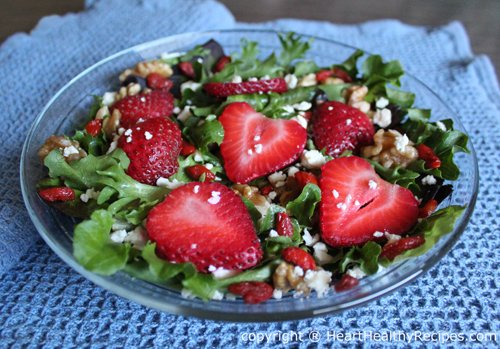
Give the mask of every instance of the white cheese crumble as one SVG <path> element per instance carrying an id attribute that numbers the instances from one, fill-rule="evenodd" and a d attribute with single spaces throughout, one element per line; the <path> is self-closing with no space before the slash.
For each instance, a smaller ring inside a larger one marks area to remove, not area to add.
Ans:
<path id="1" fill-rule="evenodd" d="M 352 120 L 350 119 L 346 119 L 346 125 L 348 126 L 352 124 Z"/>
<path id="2" fill-rule="evenodd" d="M 357 200 L 356 199 L 354 203 L 356 206 L 360 206 L 361 205 L 359 201 Z"/>
<path id="3" fill-rule="evenodd" d="M 110 239 L 115 243 L 119 243 L 130 242 L 134 247 L 134 248 L 142 250 L 146 244 L 148 239 L 146 231 L 140 226 L 131 231 L 128 231 L 124 229 L 116 230 L 110 234 Z"/>
<path id="4" fill-rule="evenodd" d="M 195 194 L 199 193 L 200 186 L 199 185 L 195 185 L 193 189 L 193 191 Z"/>
<path id="5" fill-rule="evenodd" d="M 276 181 L 275 187 L 278 188 L 283 186 L 287 183 L 284 181 L 278 181 L 277 183 Z"/>
<path id="6" fill-rule="evenodd" d="M 182 122 L 185 122 L 192 114 L 191 115 L 191 110 L 189 106 L 185 106 L 181 112 L 179 113 L 178 114 L 177 119 Z"/>
<path id="7" fill-rule="evenodd" d="M 211 193 L 211 197 L 207 200 L 210 204 L 214 205 L 220 202 L 220 192 L 216 191 L 212 191 Z"/>
<path id="8" fill-rule="evenodd" d="M 146 140 L 149 140 L 153 138 L 153 136 L 150 132 L 146 131 L 144 134 Z"/>
<path id="9" fill-rule="evenodd" d="M 185 184 L 184 182 L 181 182 L 176 179 L 174 179 L 171 181 L 167 178 L 161 177 L 157 179 L 156 186 L 163 187 L 165 187 L 169 189 L 175 189 Z"/>
<path id="10" fill-rule="evenodd" d="M 298 86 L 305 87 L 317 85 L 317 83 L 316 74 L 312 73 L 306 75 L 302 78 L 300 80 L 298 83 Z"/>
<path id="11" fill-rule="evenodd" d="M 252 149 L 248 149 L 247 152 L 248 155 L 252 155 L 253 154 L 253 150 Z"/>
<path id="12" fill-rule="evenodd" d="M 124 133 L 125 136 L 129 136 L 132 135 L 132 131 L 133 133 L 132 129 L 127 129 Z"/>
<path id="13" fill-rule="evenodd" d="M 173 113 L 178 114 L 182 111 L 181 110 L 180 108 L 176 106 L 176 107 L 173 108 Z"/>
<path id="14" fill-rule="evenodd" d="M 304 280 L 308 287 L 316 291 L 318 298 L 325 296 L 328 292 L 330 288 L 331 279 L 332 273 L 321 269 L 314 271 L 312 270 L 308 270 L 305 275 Z"/>
<path id="15" fill-rule="evenodd" d="M 203 158 L 200 152 L 199 151 L 195 151 L 194 155 L 193 156 L 193 160 L 196 162 L 202 162 L 203 160 Z"/>
<path id="16" fill-rule="evenodd" d="M 354 267 L 346 271 L 346 274 L 349 275 L 354 278 L 358 279 L 362 279 L 362 278 L 367 275 L 357 266 L 354 266 Z"/>
<path id="17" fill-rule="evenodd" d="M 312 106 L 311 102 L 303 101 L 302 102 L 294 104 L 291 106 L 296 110 L 301 111 L 305 111 L 309 110 Z"/>
<path id="18" fill-rule="evenodd" d="M 325 157 L 317 150 L 304 150 L 304 151 L 301 155 L 301 165 L 309 169 L 318 169 L 323 165 L 326 163 Z"/>
<path id="19" fill-rule="evenodd" d="M 293 74 L 287 74 L 284 78 L 288 88 L 290 89 L 294 89 L 297 85 L 298 81 L 298 78 Z"/>
<path id="20" fill-rule="evenodd" d="M 79 152 L 77 148 L 75 146 L 71 145 L 72 146 L 65 147 L 63 150 L 63 156 L 66 157 L 67 157 L 74 154 L 78 154 Z"/>
<path id="21" fill-rule="evenodd" d="M 305 276 L 304 275 L 304 270 L 299 266 L 295 266 L 293 270 L 293 274 L 299 277 Z"/>
<path id="22" fill-rule="evenodd" d="M 271 229 L 269 233 L 269 237 L 273 238 L 274 237 L 278 237 L 279 235 L 277 231 L 273 229 Z"/>
<path id="23" fill-rule="evenodd" d="M 389 100 L 384 97 L 381 97 L 377 99 L 376 104 L 376 108 L 381 109 L 382 109 L 388 106 L 389 102 Z"/>
<path id="24" fill-rule="evenodd" d="M 256 153 L 258 154 L 262 153 L 263 147 L 263 145 L 261 144 L 256 144 L 254 147 Z"/>
<path id="25" fill-rule="evenodd" d="M 180 90 L 182 94 L 186 89 L 190 89 L 194 91 L 195 91 L 202 85 L 199 83 L 195 82 L 191 80 L 185 82 L 180 85 Z"/>
<path id="26" fill-rule="evenodd" d="M 373 190 L 377 189 L 378 185 L 374 180 L 369 180 L 368 184 L 369 188 Z"/>
<path id="27" fill-rule="evenodd" d="M 123 229 L 119 230 L 117 230 L 110 234 L 110 238 L 112 242 L 117 243 L 123 243 L 125 238 L 127 235 L 127 231 Z"/>
<path id="28" fill-rule="evenodd" d="M 132 142 L 132 137 L 130 136 L 126 138 L 126 142 L 128 143 Z"/>
<path id="29" fill-rule="evenodd" d="M 255 141 L 259 141 L 261 138 L 261 136 L 259 135 L 255 135 L 257 136 L 254 136 L 253 140 Z"/>
<path id="30" fill-rule="evenodd" d="M 440 129 L 445 132 L 447 131 L 447 129 L 444 123 L 440 121 L 437 121 L 436 124 L 436 126 Z"/>
<path id="31" fill-rule="evenodd" d="M 206 163 L 205 166 L 208 170 L 209 170 L 213 169 L 214 165 L 210 163 Z"/>
<path id="32" fill-rule="evenodd" d="M 422 180 L 422 184 L 427 185 L 433 185 L 437 183 L 437 182 L 436 178 L 432 175 L 426 175 Z"/>
<path id="33" fill-rule="evenodd" d="M 221 267 L 219 267 L 212 271 L 212 275 L 217 279 L 222 279 L 230 277 L 235 275 L 239 272 L 236 270 L 228 270 Z"/>
<path id="34" fill-rule="evenodd" d="M 288 177 L 294 177 L 297 172 L 299 172 L 299 169 L 297 167 L 293 166 L 292 166 L 288 169 L 287 173 Z"/>
<path id="35" fill-rule="evenodd" d="M 300 115 L 298 115 L 291 118 L 291 120 L 293 120 L 300 124 L 302 127 L 307 129 L 308 125 L 308 120 L 302 116 Z"/>
<path id="36" fill-rule="evenodd" d="M 278 300 L 282 298 L 283 293 L 281 289 L 274 289 L 273 292 L 273 298 Z"/>
<path id="37" fill-rule="evenodd" d="M 80 196 L 80 200 L 85 203 L 86 203 L 91 199 L 97 199 L 100 193 L 99 191 L 95 191 L 94 188 L 90 188 L 86 190 L 86 192 L 81 194 Z"/>
<path id="38" fill-rule="evenodd" d="M 272 78 L 268 75 L 265 75 L 261 77 L 260 80 L 268 80 Z"/>
<path id="39" fill-rule="evenodd" d="M 186 299 L 194 299 L 195 297 L 195 296 L 189 289 L 183 288 L 181 291 L 181 297 L 185 298 Z"/>
<path id="40" fill-rule="evenodd" d="M 395 234 L 391 234 L 387 232 L 384 232 L 385 237 L 388 239 L 388 243 L 389 243 L 400 240 L 401 238 L 401 236 Z"/>
<path id="41" fill-rule="evenodd" d="M 347 205 L 346 204 L 341 202 L 342 203 L 339 203 L 335 206 L 338 208 L 342 210 L 343 211 L 345 211 L 347 209 Z"/>
<path id="42" fill-rule="evenodd" d="M 376 111 L 373 117 L 373 121 L 374 123 L 382 128 L 386 128 L 387 127 L 391 124 L 392 120 L 392 113 L 390 109 L 384 108 L 384 109 Z"/>
<path id="43" fill-rule="evenodd" d="M 222 300 L 224 298 L 224 294 L 221 292 L 217 290 L 216 290 L 212 296 L 212 300 Z"/>
<path id="44" fill-rule="evenodd" d="M 271 191 L 270 193 L 269 191 L 268 197 L 269 199 L 274 200 L 276 198 L 277 194 L 275 191 Z"/>
<path id="45" fill-rule="evenodd" d="M 115 101 L 117 93 L 115 92 L 105 92 L 102 98 L 102 103 L 104 106 L 108 106 L 112 105 Z"/>
<path id="46" fill-rule="evenodd" d="M 192 248 L 190 249 L 195 249 L 199 246 L 198 245 L 194 243 L 193 244 L 192 243 L 190 247 Z"/>
<path id="47" fill-rule="evenodd" d="M 384 236 L 384 233 L 379 231 L 375 231 L 373 234 L 374 237 L 379 238 Z"/>
<path id="48" fill-rule="evenodd" d="M 404 152 L 405 150 L 407 145 L 409 145 L 409 139 L 406 134 L 405 134 L 401 136 L 397 136 L 395 142 L 396 149 L 401 152 Z"/>
<path id="49" fill-rule="evenodd" d="M 293 106 L 289 105 L 285 105 L 281 107 L 281 109 L 288 113 L 294 113 L 295 110 Z"/>
<path id="50" fill-rule="evenodd" d="M 259 81 L 258 80 L 258 78 L 256 77 L 249 77 L 247 80 L 251 82 Z"/>
<path id="51" fill-rule="evenodd" d="M 333 195 L 335 199 L 338 199 L 339 198 L 339 194 L 337 190 L 333 189 L 332 192 Z"/>
<path id="52" fill-rule="evenodd" d="M 302 235 L 304 242 L 306 246 L 312 246 L 318 242 L 319 240 L 319 236 L 320 235 L 316 234 L 313 236 L 311 236 L 311 235 L 307 228 L 304 228 L 303 235 Z"/>
<path id="53" fill-rule="evenodd" d="M 313 246 L 314 252 L 313 254 L 319 265 L 322 265 L 334 262 L 335 259 L 332 256 L 328 254 L 328 250 L 326 245 L 322 242 L 318 242 Z"/>
<path id="54" fill-rule="evenodd" d="M 268 179 L 271 184 L 275 186 L 276 184 L 277 183 L 281 181 L 285 181 L 287 177 L 286 174 L 285 174 L 280 171 L 278 171 L 268 176 Z"/>
<path id="55" fill-rule="evenodd" d="M 232 79 L 232 83 L 241 83 L 243 81 L 241 76 L 237 75 L 235 75 Z"/>

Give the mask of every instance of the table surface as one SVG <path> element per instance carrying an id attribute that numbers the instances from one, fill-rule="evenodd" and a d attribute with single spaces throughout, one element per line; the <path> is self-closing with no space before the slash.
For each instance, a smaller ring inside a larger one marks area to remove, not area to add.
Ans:
<path id="1" fill-rule="evenodd" d="M 477 0 L 473 1 L 461 0 L 387 0 L 375 2 L 371 0 L 263 0 L 242 1 L 236 0 L 219 0 L 228 7 L 239 21 L 256 22 L 282 18 L 295 18 L 321 20 L 344 24 L 355 23 L 376 19 L 394 18 L 410 24 L 435 26 L 445 24 L 454 20 L 459 20 L 464 24 L 470 37 L 473 49 L 476 54 L 487 54 L 492 60 L 498 74 L 500 66 L 500 0 Z M 29 32 L 41 17 L 52 14 L 61 14 L 83 10 L 83 0 L 64 1 L 58 0 L 1 0 L 2 6 L 0 13 L 0 43 L 10 35 L 18 31 Z"/>

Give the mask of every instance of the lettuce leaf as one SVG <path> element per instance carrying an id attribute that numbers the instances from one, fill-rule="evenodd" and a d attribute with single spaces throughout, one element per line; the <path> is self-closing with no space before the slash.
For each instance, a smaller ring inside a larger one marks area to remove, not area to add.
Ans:
<path id="1" fill-rule="evenodd" d="M 294 200 L 289 202 L 286 206 L 286 210 L 289 212 L 291 216 L 295 217 L 301 225 L 307 226 L 311 226 L 311 220 L 314 213 L 317 205 L 321 199 L 321 191 L 317 185 L 309 183 L 303 189 L 300 195 Z"/>
<path id="2" fill-rule="evenodd" d="M 304 57 L 306 52 L 309 50 L 312 39 L 308 41 L 303 41 L 301 37 L 295 33 L 291 32 L 284 34 L 278 34 L 279 40 L 281 44 L 282 49 L 280 54 L 278 58 L 278 63 L 284 67 L 288 67 L 292 62 L 296 60 Z"/>
<path id="3" fill-rule="evenodd" d="M 378 270 L 378 262 L 379 256 L 382 250 L 380 245 L 373 241 L 369 241 L 361 247 L 353 247 L 348 250 L 344 255 L 342 259 L 339 264 L 339 268 L 340 272 L 344 273 L 350 266 L 358 266 L 362 271 L 368 275 L 375 274 Z"/>
<path id="4" fill-rule="evenodd" d="M 357 49 L 353 54 L 346 59 L 343 63 L 339 64 L 336 64 L 332 67 L 335 67 L 340 68 L 348 73 L 352 78 L 356 78 L 358 74 L 358 69 L 357 67 L 359 58 L 363 56 L 364 52 L 361 50 Z"/>

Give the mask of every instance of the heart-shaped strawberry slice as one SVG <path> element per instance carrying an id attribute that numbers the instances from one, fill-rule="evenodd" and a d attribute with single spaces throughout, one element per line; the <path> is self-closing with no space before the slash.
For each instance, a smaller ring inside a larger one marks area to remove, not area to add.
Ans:
<path id="1" fill-rule="evenodd" d="M 228 178 L 232 181 L 238 183 L 247 183 L 252 180 L 276 171 L 292 163 L 298 159 L 304 148 L 307 138 L 306 130 L 300 124 L 293 120 L 277 119 L 271 119 L 262 114 L 255 111 L 247 102 L 237 102 L 227 105 L 219 119 L 224 129 L 224 137 L 221 147 L 221 154 L 224 160 L 224 167 Z"/>
<path id="2" fill-rule="evenodd" d="M 331 160 L 322 167 L 320 183 L 322 198 L 320 205 L 320 227 L 323 240 L 332 247 L 344 247 L 362 244 L 368 241 L 378 239 L 380 233 L 387 232 L 393 234 L 401 234 L 409 231 L 417 221 L 418 215 L 418 203 L 411 191 L 398 185 L 394 185 L 381 179 L 367 160 L 354 156 Z"/>

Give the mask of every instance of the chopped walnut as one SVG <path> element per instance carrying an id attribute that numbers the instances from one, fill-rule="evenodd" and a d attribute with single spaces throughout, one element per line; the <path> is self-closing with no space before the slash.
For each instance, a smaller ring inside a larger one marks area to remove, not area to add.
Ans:
<path id="1" fill-rule="evenodd" d="M 418 153 L 413 143 L 409 140 L 407 136 L 402 134 L 395 130 L 390 130 L 386 131 L 381 129 L 374 134 L 374 145 L 368 146 L 362 148 L 362 155 L 378 162 L 387 168 L 398 166 L 406 167 L 407 166 L 418 158 Z"/>
<path id="2" fill-rule="evenodd" d="M 323 84 L 330 85 L 332 85 L 343 84 L 344 82 L 345 81 L 337 77 L 329 77 L 324 80 Z"/>
<path id="3" fill-rule="evenodd" d="M 120 111 L 118 109 L 114 109 L 110 117 L 104 119 L 102 128 L 104 133 L 108 139 L 112 139 L 118 128 L 119 128 L 121 115 Z"/>
<path id="4" fill-rule="evenodd" d="M 301 192 L 302 188 L 295 179 L 294 177 L 287 177 L 284 186 L 276 187 L 275 189 L 280 205 L 285 206 L 289 202 L 293 200 L 299 196 Z"/>
<path id="5" fill-rule="evenodd" d="M 160 60 L 153 60 L 151 61 L 146 61 L 138 63 L 133 69 L 126 69 L 119 77 L 120 81 L 124 81 L 129 75 L 136 75 L 145 78 L 151 73 L 157 73 L 165 77 L 169 77 L 174 73 L 170 65 Z"/>
<path id="6" fill-rule="evenodd" d="M 366 96 L 368 92 L 368 88 L 366 86 L 362 85 L 354 85 L 356 86 L 351 86 L 345 90 L 345 96 L 348 105 L 352 105 L 354 103 L 358 102 L 363 101 Z"/>
<path id="7" fill-rule="evenodd" d="M 235 193 L 244 197 L 251 201 L 255 206 L 258 211 L 263 215 L 265 215 L 270 205 L 265 196 L 261 195 L 257 187 L 251 186 L 244 184 L 235 184 L 231 187 Z"/>
<path id="8" fill-rule="evenodd" d="M 279 289 L 285 292 L 289 291 L 291 289 L 295 289 L 295 290 L 304 294 L 310 294 L 310 289 L 304 280 L 304 273 L 302 270 L 302 275 L 298 274 L 295 269 L 296 267 L 286 262 L 282 262 L 276 269 L 273 275 L 273 284 L 276 289 Z"/>
<path id="9" fill-rule="evenodd" d="M 306 75 L 300 79 L 299 80 L 297 86 L 302 87 L 314 86 L 318 84 L 317 83 L 316 75 L 313 73 Z"/>
<path id="10" fill-rule="evenodd" d="M 59 136 L 51 135 L 45 142 L 39 150 L 38 155 L 42 161 L 43 161 L 50 152 L 55 149 L 60 149 L 67 162 L 75 161 L 87 156 L 86 152 L 80 148 L 79 142 L 69 139 L 63 136 Z"/>

